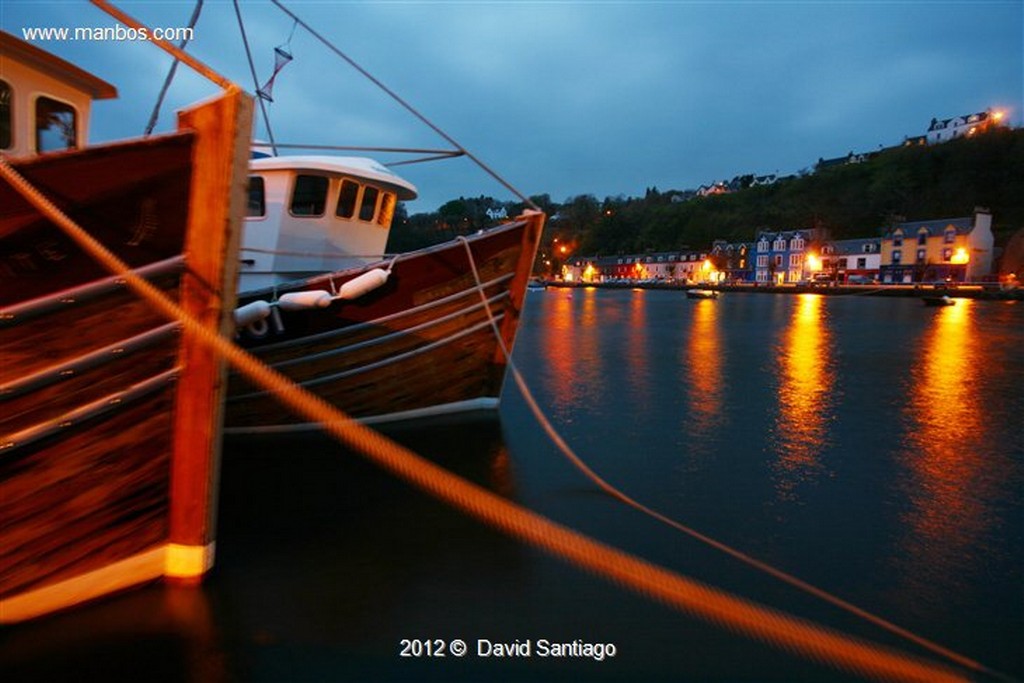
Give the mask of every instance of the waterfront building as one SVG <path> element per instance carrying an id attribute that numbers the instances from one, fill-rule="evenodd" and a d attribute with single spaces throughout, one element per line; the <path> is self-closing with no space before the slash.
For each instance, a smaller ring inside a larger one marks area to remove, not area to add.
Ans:
<path id="1" fill-rule="evenodd" d="M 814 262 L 807 259 L 808 253 L 814 253 L 820 249 L 813 249 L 821 240 L 822 231 L 818 229 L 799 230 L 775 232 L 767 231 L 759 232 L 755 245 L 755 282 L 773 284 L 794 283 L 806 280 L 811 270 L 816 270 Z"/>
<path id="2" fill-rule="evenodd" d="M 821 279 L 841 284 L 852 283 L 862 283 L 878 280 L 880 272 L 881 258 L 881 239 L 879 237 L 828 241 L 821 248 Z"/>
<path id="3" fill-rule="evenodd" d="M 712 243 L 711 260 L 721 275 L 720 280 L 730 282 L 751 282 L 754 278 L 754 270 L 751 255 L 753 244 L 748 242 L 731 243 L 724 240 L 717 240 Z"/>
<path id="4" fill-rule="evenodd" d="M 987 209 L 976 209 L 973 216 L 957 218 L 897 223 L 884 233 L 881 243 L 880 275 L 882 283 L 957 282 L 977 281 L 991 274 L 994 241 L 991 229 L 992 216 Z"/>

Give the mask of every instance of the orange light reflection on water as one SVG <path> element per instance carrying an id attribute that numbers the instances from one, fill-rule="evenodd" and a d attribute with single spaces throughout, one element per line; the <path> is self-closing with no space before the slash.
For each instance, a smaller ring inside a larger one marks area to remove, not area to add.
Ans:
<path id="1" fill-rule="evenodd" d="M 991 515 L 987 504 L 995 478 L 985 475 L 984 468 L 990 464 L 982 460 L 985 408 L 978 400 L 978 387 L 987 372 L 999 372 L 995 367 L 986 369 L 984 354 L 972 329 L 972 313 L 975 302 L 960 298 L 956 304 L 934 311 L 935 318 L 920 347 L 914 349 L 909 401 L 905 411 L 909 434 L 905 463 L 910 476 L 905 485 L 912 509 L 904 517 L 907 526 L 904 540 L 899 543 L 897 564 L 906 568 L 906 580 L 915 586 L 914 590 L 932 592 L 939 598 L 962 568 L 969 566 L 978 558 L 971 557 L 972 540 L 984 532 Z"/>
<path id="2" fill-rule="evenodd" d="M 686 351 L 686 361 L 682 366 L 688 369 L 688 410 L 691 420 L 690 429 L 699 443 L 702 437 L 710 436 L 715 429 L 720 426 L 723 408 L 722 361 L 717 315 L 718 302 L 711 300 L 700 300 L 692 308 L 693 314 Z"/>
<path id="3" fill-rule="evenodd" d="M 813 294 L 800 294 L 780 348 L 779 364 L 778 415 L 775 426 L 775 437 L 779 459 L 776 464 L 776 489 L 781 500 L 793 500 L 797 498 L 795 490 L 801 483 L 812 479 L 820 468 L 819 458 L 827 439 L 827 422 L 831 413 L 830 396 L 833 380 L 829 331 L 824 319 L 824 297 Z"/>
<path id="4" fill-rule="evenodd" d="M 649 375 L 650 370 L 647 343 L 648 338 L 647 307 L 647 290 L 633 290 L 629 306 L 629 318 L 626 330 L 626 361 L 629 372 L 628 388 L 634 405 L 638 410 L 646 410 L 650 408 L 650 392 L 652 379 Z"/>
<path id="5" fill-rule="evenodd" d="M 598 344 L 600 331 L 597 314 L 596 291 L 592 287 L 570 292 L 555 292 L 544 295 L 552 298 L 545 304 L 550 312 L 544 328 L 545 332 L 543 341 L 544 357 L 547 367 L 542 380 L 546 385 L 546 393 L 552 397 L 552 406 L 559 418 L 569 420 L 581 401 L 585 401 L 604 391 L 603 366 Z"/>

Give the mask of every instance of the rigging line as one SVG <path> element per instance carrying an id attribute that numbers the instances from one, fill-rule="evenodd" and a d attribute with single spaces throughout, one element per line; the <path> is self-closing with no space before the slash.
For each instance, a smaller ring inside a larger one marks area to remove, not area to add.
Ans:
<path id="1" fill-rule="evenodd" d="M 271 0 L 275 5 L 299 24 L 314 37 L 387 94 L 400 105 L 443 138 L 463 153 L 489 175 L 520 199 L 530 208 L 540 211 L 539 207 L 530 199 L 507 181 L 478 157 L 469 151 L 443 130 L 432 122 L 395 92 L 365 69 L 281 3 L 280 0 Z"/>
<path id="2" fill-rule="evenodd" d="M 457 152 L 453 153 L 448 153 L 399 161 L 382 164 L 389 168 L 400 166 L 436 161 L 454 158 L 465 155 L 463 152 Z"/>
<path id="3" fill-rule="evenodd" d="M 277 149 L 300 149 L 346 151 L 383 152 L 410 154 L 435 154 L 449 156 L 462 156 L 464 152 L 457 150 L 452 150 L 425 148 L 413 148 L 370 146 L 334 145 L 322 144 L 282 143 L 277 143 Z M 254 142 L 252 147 L 269 147 L 270 143 Z"/>
<path id="4" fill-rule="evenodd" d="M 561 453 L 588 478 L 607 494 L 625 504 L 739 561 L 798 589 L 825 601 L 877 626 L 970 669 L 1006 680 L 1012 679 L 974 660 L 910 631 L 828 592 L 677 521 L 637 501 L 602 478 L 581 459 L 558 432 L 544 414 L 514 362 L 486 300 L 477 268 L 468 240 L 463 236 L 456 236 L 464 246 L 478 290 L 485 304 L 485 309 L 509 370 L 527 405 L 537 421 Z"/>
<path id="5" fill-rule="evenodd" d="M 256 99 L 259 103 L 263 118 L 264 123 L 270 142 L 270 146 L 274 155 L 277 157 L 278 153 L 265 102 L 263 97 L 259 95 L 260 86 L 248 40 L 238 0 L 233 0 L 233 4 L 252 77 L 256 94 Z"/>
<path id="6" fill-rule="evenodd" d="M 163 39 L 153 37 L 153 32 L 140 22 L 113 5 L 107 0 L 90 0 L 94 5 L 119 21 L 130 27 L 138 30 L 145 29 L 150 37 L 148 41 L 183 62 L 199 74 L 206 78 L 225 90 L 230 88 L 235 84 L 190 54 L 179 49 L 167 41 Z"/>
<path id="7" fill-rule="evenodd" d="M 168 72 L 143 135 L 147 137 L 151 134 L 157 122 L 162 104 L 176 73 L 180 60 L 175 58 Z M 197 2 L 190 20 L 188 27 L 191 31 L 195 26 L 201 12 L 204 0 L 197 0 Z M 183 51 L 190 40 L 191 34 L 186 34 L 186 37 L 182 38 L 178 48 Z"/>
<path id="8" fill-rule="evenodd" d="M 192 316 L 153 285 L 136 274 L 127 265 L 57 207 L 0 156 L 0 177 L 101 265 L 118 276 L 160 315 L 180 322 L 185 332 L 222 358 L 254 384 L 272 390 L 277 400 L 300 416 L 319 423 L 333 437 L 392 474 L 511 537 L 529 543 L 640 594 L 717 625 L 837 669 L 877 678 L 934 683 L 966 680 L 963 674 L 940 664 L 831 629 L 729 593 L 641 559 L 557 523 L 483 487 L 458 476 L 359 423 L 318 396 L 304 390 Z"/>

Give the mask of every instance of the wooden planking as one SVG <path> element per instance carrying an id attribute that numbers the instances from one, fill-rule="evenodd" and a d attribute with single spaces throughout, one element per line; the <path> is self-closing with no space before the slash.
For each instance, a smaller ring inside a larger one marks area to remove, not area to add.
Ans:
<path id="1" fill-rule="evenodd" d="M 0 401 L 0 435 L 16 433 L 40 423 L 56 420 L 80 407 L 133 386 L 172 368 L 176 357 L 177 339 L 171 338 L 154 348 L 147 349 L 143 352 L 119 357 L 116 361 L 69 377 L 63 380 L 11 399 Z"/>
<path id="2" fill-rule="evenodd" d="M 0 461 L 0 520 L 0 597 L 7 597 L 27 589 L 59 581 L 127 557 L 166 540 L 173 386 L 163 391 L 41 443 L 6 453 Z"/>
<path id="3" fill-rule="evenodd" d="M 501 381 L 501 373 L 492 362 L 494 335 L 488 325 L 480 325 L 478 329 L 452 342 L 438 346 L 425 353 L 378 368 L 344 377 L 310 388 L 316 393 L 351 415 L 361 417 L 383 414 L 482 397 L 497 396 Z M 230 404 L 228 426 L 262 426 L 293 423 L 297 420 L 279 405 L 272 395 L 261 394 Z"/>
<path id="4" fill-rule="evenodd" d="M 0 385 L 15 378 L 30 374 L 54 364 L 67 361 L 88 352 L 156 327 L 166 321 L 152 311 L 151 307 L 127 291 L 121 291 L 96 299 L 71 305 L 65 309 L 43 316 L 26 320 L 4 330 L 0 338 L 0 356 L 6 360 L 0 366 Z M 174 298 L 177 294 L 177 276 L 159 283 L 166 294 Z"/>

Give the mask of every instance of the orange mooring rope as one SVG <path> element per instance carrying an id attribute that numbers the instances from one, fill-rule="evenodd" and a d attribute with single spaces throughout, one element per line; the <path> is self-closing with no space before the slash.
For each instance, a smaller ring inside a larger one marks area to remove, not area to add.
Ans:
<path id="1" fill-rule="evenodd" d="M 453 474 L 357 422 L 318 397 L 296 385 L 237 346 L 192 318 L 145 279 L 141 278 L 53 204 L 0 157 L 0 176 L 104 267 L 124 279 L 127 285 L 165 317 L 179 321 L 186 332 L 219 354 L 250 381 L 273 393 L 281 402 L 306 419 L 318 422 L 335 438 L 406 481 L 503 532 L 556 554 L 575 564 L 702 619 L 825 664 L 868 677 L 890 680 L 939 682 L 968 680 L 965 676 L 945 666 L 826 628 L 728 593 L 637 558 L 549 520 Z"/>

